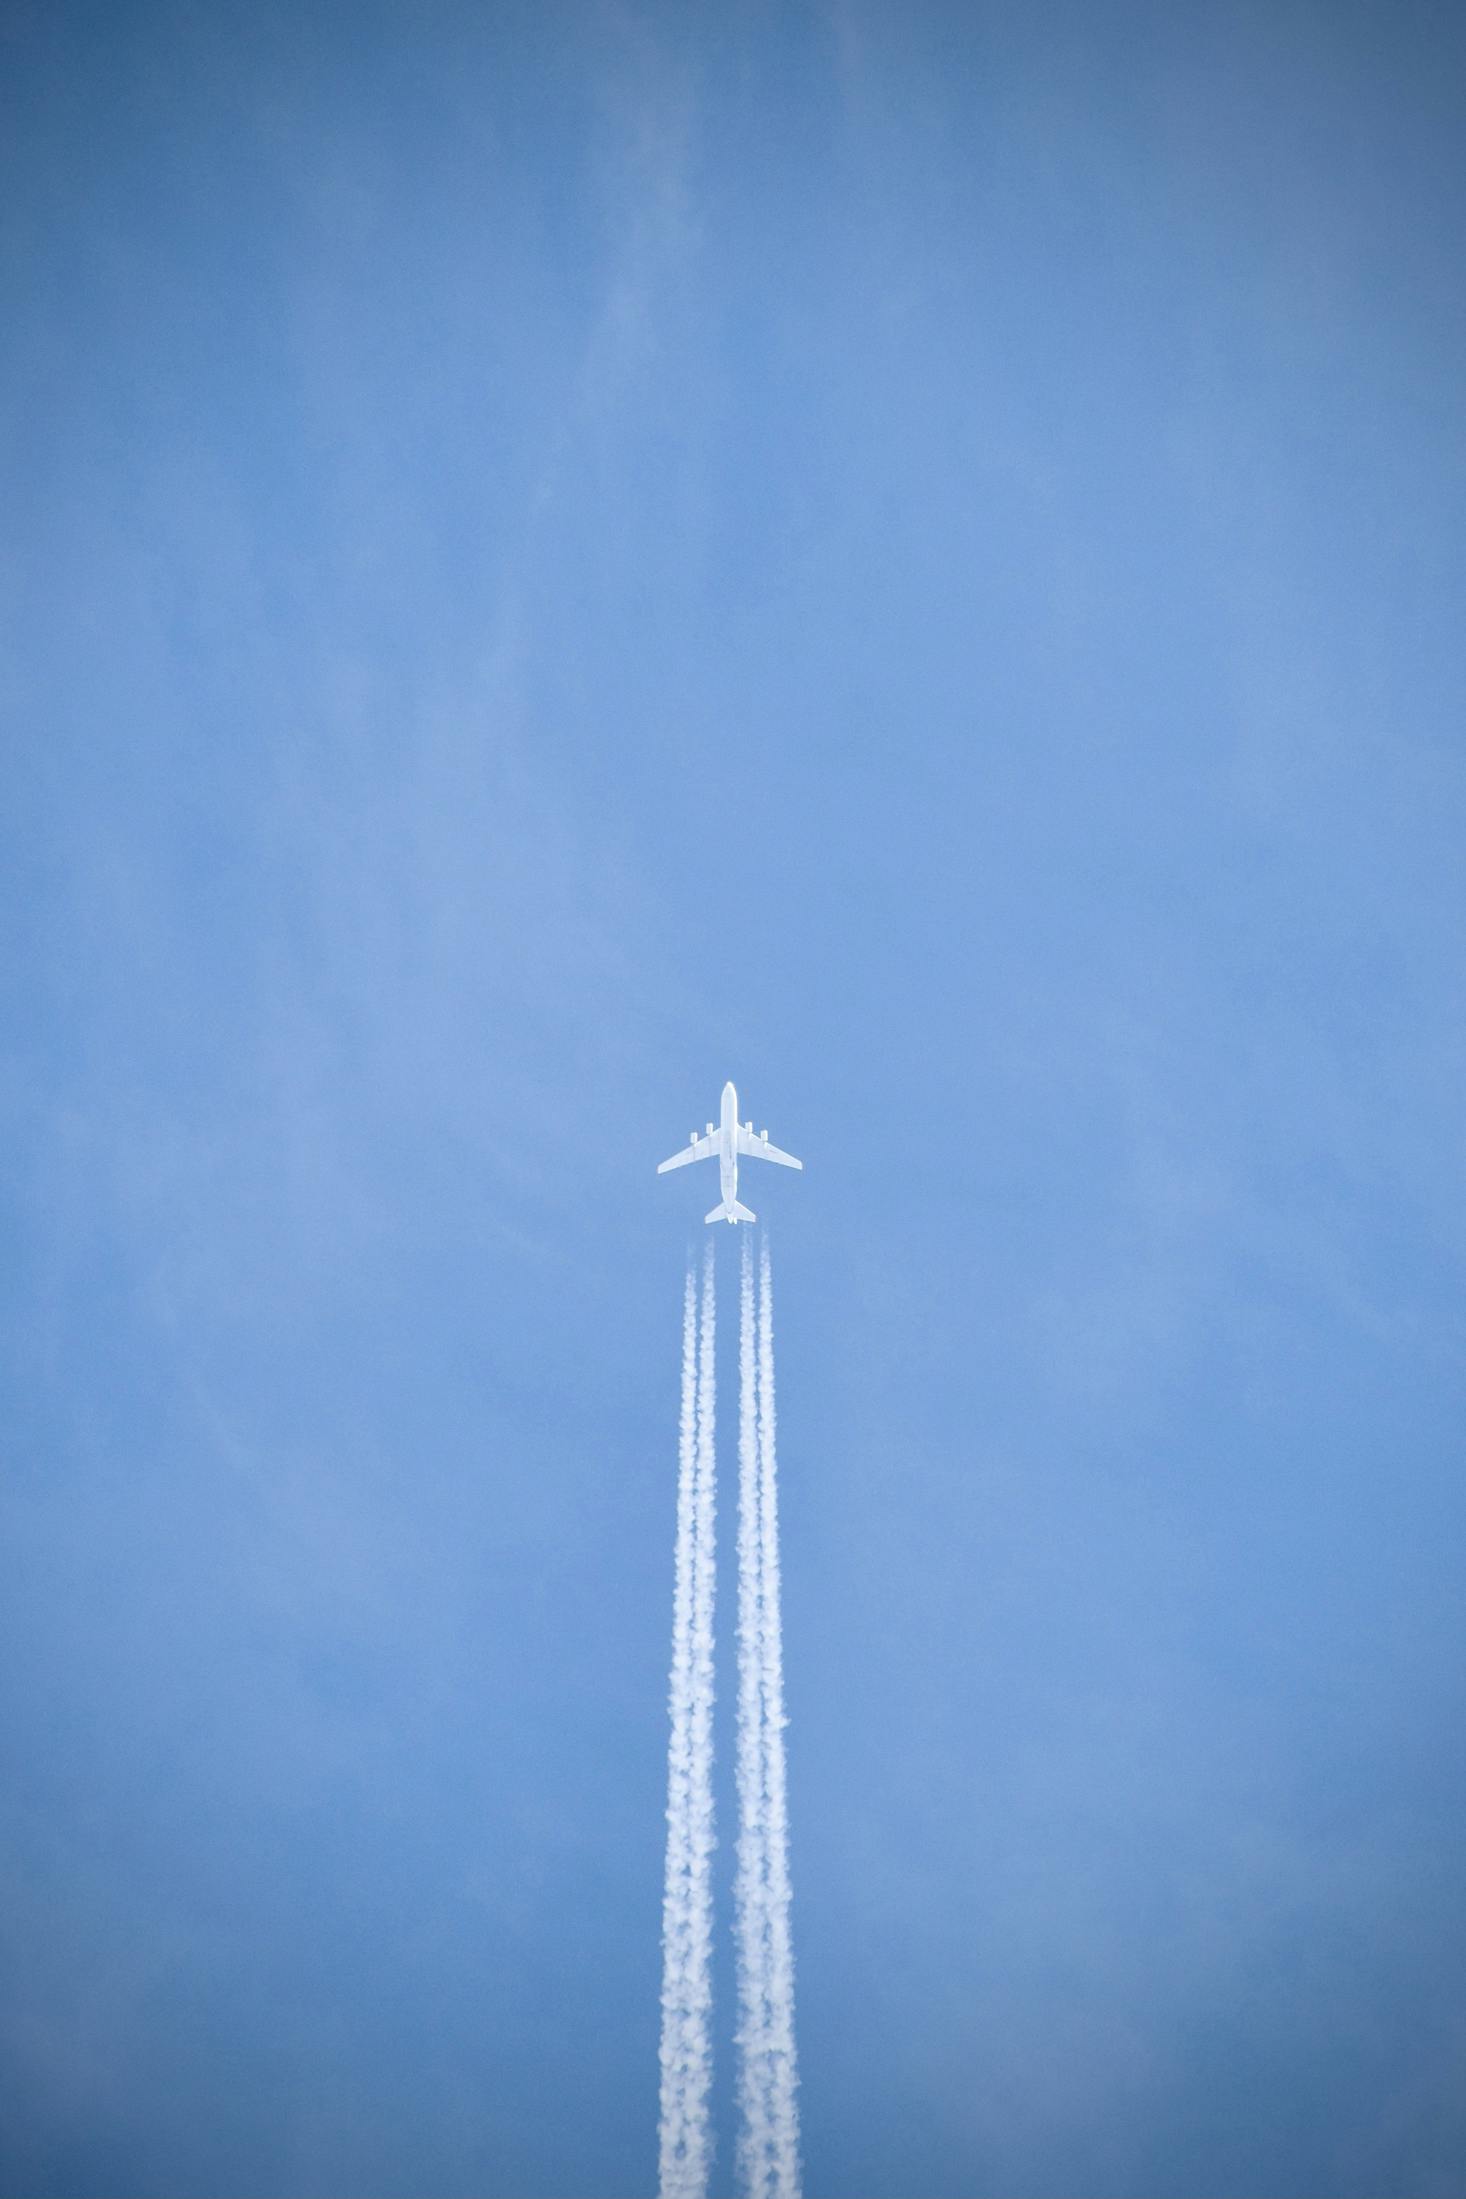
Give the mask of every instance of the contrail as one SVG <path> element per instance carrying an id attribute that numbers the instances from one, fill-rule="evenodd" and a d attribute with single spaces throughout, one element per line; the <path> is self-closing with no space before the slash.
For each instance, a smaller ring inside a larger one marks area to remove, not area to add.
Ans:
<path id="1" fill-rule="evenodd" d="M 758 1410 L 760 1509 L 760 1588 L 763 1713 L 763 1769 L 767 1834 L 768 1992 L 770 2022 L 769 2089 L 772 2153 L 767 2189 L 777 2199 L 796 2199 L 799 2191 L 799 2136 L 794 2018 L 794 1973 L 790 1920 L 792 1893 L 789 1866 L 778 1510 L 771 1262 L 767 1234 L 762 1237 L 759 1285 Z"/>
<path id="2" fill-rule="evenodd" d="M 798 2199 L 799 2149 L 782 1668 L 771 1269 L 768 1241 L 762 1238 L 756 1299 L 751 1244 L 744 1238 L 740 1298 L 739 1533 L 739 1706 L 738 1787 L 740 1806 L 736 1920 L 740 2001 L 740 2167 L 749 2199 Z"/>
<path id="3" fill-rule="evenodd" d="M 739 1369 L 738 1662 L 737 1786 L 740 1816 L 735 1891 L 735 1932 L 737 1951 L 740 2131 L 738 2145 L 741 2186 L 749 2194 L 764 2193 L 771 2139 L 766 2044 L 768 2033 L 767 1968 L 767 1837 L 764 1776 L 761 1581 L 761 1520 L 756 1394 L 757 1337 L 751 1240 L 746 1235 L 742 1242 Z"/>
<path id="4" fill-rule="evenodd" d="M 685 1281 L 672 1657 L 669 1693 L 670 1726 L 664 1903 L 660 2118 L 660 2189 L 664 2199 L 693 2199 L 705 2189 L 705 2179 L 691 2181 L 687 2104 L 689 2065 L 695 2055 L 695 2027 L 689 2020 L 689 1880 L 691 1849 L 692 1585 L 695 1557 L 697 1459 L 696 1440 L 697 1346 L 695 1278 L 690 1261 Z"/>
<path id="5" fill-rule="evenodd" d="M 712 1906 L 711 1859 L 715 1841 L 713 1787 L 714 1619 L 715 1577 L 715 1301 L 713 1245 L 706 1244 L 703 1268 L 698 1384 L 696 1536 L 692 1604 L 693 1653 L 691 1923 L 691 1973 L 695 1983 L 699 2057 L 689 2093 L 689 2118 L 694 2132 L 701 2179 L 694 2189 L 699 2198 L 705 2190 L 712 2154 L 709 2122 Z"/>
<path id="6" fill-rule="evenodd" d="M 711 1853 L 714 1842 L 712 1780 L 713 1622 L 715 1503 L 715 1309 L 711 1244 L 704 1262 L 700 1332 L 693 1266 L 688 1265 L 684 1293 L 673 1643 L 669 1695 L 668 1829 L 664 1896 L 659 2181 L 662 2199 L 706 2199 L 711 2153 L 708 2101 L 711 2072 Z"/>

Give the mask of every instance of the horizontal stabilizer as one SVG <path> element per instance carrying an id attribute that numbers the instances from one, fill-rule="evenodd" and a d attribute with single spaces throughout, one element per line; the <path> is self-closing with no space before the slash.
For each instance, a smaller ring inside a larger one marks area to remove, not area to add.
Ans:
<path id="1" fill-rule="evenodd" d="M 705 1222 L 710 1223 L 723 1219 L 730 1223 L 756 1221 L 756 1215 L 740 1202 L 735 1199 L 731 1202 L 723 1201 L 705 1216 Z"/>

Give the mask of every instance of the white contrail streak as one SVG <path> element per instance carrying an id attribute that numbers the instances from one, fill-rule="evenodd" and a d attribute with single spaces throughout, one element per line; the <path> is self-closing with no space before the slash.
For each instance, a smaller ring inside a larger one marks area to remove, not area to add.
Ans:
<path id="1" fill-rule="evenodd" d="M 739 2162 L 741 2187 L 751 2195 L 765 2191 L 770 2142 L 766 2041 L 768 2033 L 766 1892 L 767 1854 L 763 1751 L 761 1571 L 761 1520 L 756 1398 L 757 1340 L 751 1238 L 742 1239 L 739 1376 L 738 1653 L 737 1787 L 740 1817 L 735 1890 L 735 1928 L 739 2006 Z"/>
<path id="2" fill-rule="evenodd" d="M 687 2199 L 700 2188 L 689 2180 L 687 2099 L 689 2063 L 696 2046 L 688 2010 L 689 1964 L 689 1875 L 691 1848 L 691 1765 L 692 1581 L 695 1558 L 697 1454 L 696 1443 L 697 1338 L 695 1280 L 690 1262 L 685 1281 L 672 1657 L 669 1693 L 670 1729 L 668 1770 L 667 1839 L 664 1897 L 660 2121 L 660 2190 L 664 2199 Z"/>
<path id="3" fill-rule="evenodd" d="M 692 1593 L 692 1850 L 690 1860 L 690 1948 L 699 2052 L 689 2093 L 689 2117 L 696 2143 L 690 2150 L 699 2165 L 700 2181 L 694 2188 L 699 2197 L 705 2190 L 712 2157 L 708 2100 L 711 2077 L 711 1980 L 712 1898 L 711 1859 L 715 1841 L 713 1786 L 714 1620 L 715 1568 L 715 1308 L 713 1244 L 706 1244 L 703 1270 L 698 1381 L 696 1533 Z"/>
<path id="4" fill-rule="evenodd" d="M 710 1245 L 704 1268 L 700 1334 L 693 1268 L 689 1262 L 684 1293 L 673 1643 L 669 1695 L 668 1828 L 664 1898 L 659 2181 L 662 2199 L 706 2199 L 711 2153 L 708 2102 L 711 2071 L 710 2015 L 711 1853 L 713 1845 L 712 1754 L 714 1528 L 715 1313 Z"/>
<path id="5" fill-rule="evenodd" d="M 758 1412 L 760 1511 L 760 1591 L 763 1721 L 763 1776 L 766 1820 L 769 2043 L 769 2107 L 772 2153 L 767 2189 L 776 2199 L 797 2199 L 799 2188 L 799 2135 L 794 2017 L 794 1971 L 790 1922 L 792 1894 L 788 1850 L 788 1821 L 783 1680 L 771 1264 L 767 1235 L 762 1237 L 759 1287 Z"/>
<path id="6" fill-rule="evenodd" d="M 736 1920 L 740 2001 L 740 2168 L 749 2199 L 798 2199 L 799 2149 L 782 1668 L 771 1269 L 767 1237 L 762 1241 L 756 1305 L 751 1243 L 744 1239 L 740 1305 L 739 1526 L 739 1706 L 738 1785 L 740 1808 Z"/>

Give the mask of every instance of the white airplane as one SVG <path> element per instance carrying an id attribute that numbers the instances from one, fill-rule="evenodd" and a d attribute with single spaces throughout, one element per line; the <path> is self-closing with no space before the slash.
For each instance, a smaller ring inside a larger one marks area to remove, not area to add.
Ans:
<path id="1" fill-rule="evenodd" d="M 694 1130 L 688 1146 L 658 1166 L 658 1174 L 713 1156 L 719 1160 L 722 1202 L 706 1215 L 705 1221 L 752 1222 L 757 1217 L 736 1199 L 738 1157 L 757 1157 L 801 1170 L 802 1162 L 770 1144 L 767 1129 L 755 1137 L 752 1121 L 740 1125 L 737 1115 L 737 1094 L 731 1080 L 723 1086 L 720 1125 L 707 1124 L 706 1135 L 699 1137 Z"/>

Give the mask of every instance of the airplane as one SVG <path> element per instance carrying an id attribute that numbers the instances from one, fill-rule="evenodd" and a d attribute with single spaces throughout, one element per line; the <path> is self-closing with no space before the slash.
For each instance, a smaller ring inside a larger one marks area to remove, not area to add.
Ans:
<path id="1" fill-rule="evenodd" d="M 721 1202 L 705 1216 L 705 1221 L 753 1222 L 757 1217 L 736 1198 L 739 1156 L 761 1158 L 800 1170 L 804 1163 L 770 1144 L 767 1129 L 755 1137 L 752 1121 L 740 1125 L 737 1115 L 737 1093 L 730 1079 L 722 1089 L 720 1125 L 707 1124 L 704 1137 L 693 1132 L 688 1146 L 658 1166 L 658 1174 L 716 1155 L 720 1166 Z"/>

